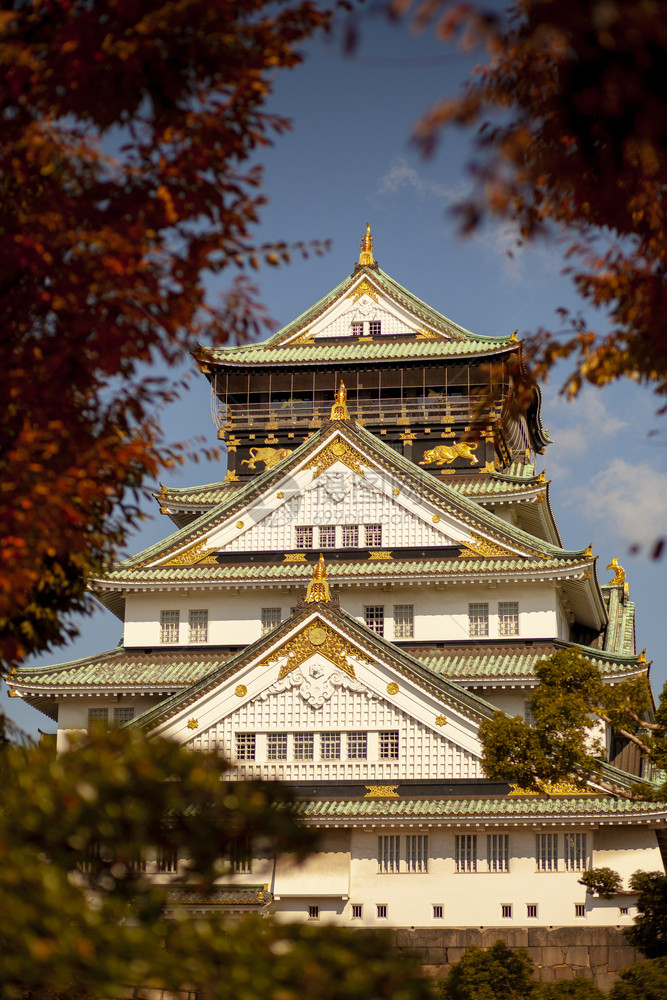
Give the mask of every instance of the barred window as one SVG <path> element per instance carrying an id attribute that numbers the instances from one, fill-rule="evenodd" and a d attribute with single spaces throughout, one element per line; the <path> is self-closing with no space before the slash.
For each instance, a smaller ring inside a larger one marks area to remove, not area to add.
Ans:
<path id="1" fill-rule="evenodd" d="M 108 727 L 109 716 L 109 712 L 108 708 L 88 708 L 88 730 L 95 728 L 104 728 Z"/>
<path id="2" fill-rule="evenodd" d="M 512 919 L 512 904 L 501 904 L 501 917 L 505 919 Z"/>
<path id="3" fill-rule="evenodd" d="M 160 613 L 160 643 L 177 643 L 179 639 L 179 610 L 162 610 Z"/>
<path id="4" fill-rule="evenodd" d="M 407 835 L 405 851 L 406 859 L 406 868 L 409 873 L 426 873 L 428 869 L 428 835 Z"/>
<path id="5" fill-rule="evenodd" d="M 83 857 L 80 863 L 80 867 L 83 872 L 90 873 L 96 870 L 99 866 L 101 862 L 101 846 L 99 841 L 91 841 L 85 848 L 83 852 Z"/>
<path id="6" fill-rule="evenodd" d="M 503 637 L 508 636 L 515 636 L 519 635 L 519 607 L 518 602 L 499 602 L 498 607 L 498 616 L 499 636 Z"/>
<path id="7" fill-rule="evenodd" d="M 509 836 L 505 834 L 494 835 L 487 835 L 487 854 L 488 868 L 490 872 L 505 872 L 509 871 Z"/>
<path id="8" fill-rule="evenodd" d="M 295 529 L 295 541 L 297 549 L 312 548 L 313 546 L 313 526 L 297 526 Z"/>
<path id="9" fill-rule="evenodd" d="M 135 711 L 134 707 L 115 707 L 113 719 L 115 727 L 121 726 L 130 721 L 134 718 Z"/>
<path id="10" fill-rule="evenodd" d="M 397 729 L 390 731 L 383 731 L 379 732 L 379 755 L 380 759 L 398 759 L 399 755 L 399 733 Z"/>
<path id="11" fill-rule="evenodd" d="M 443 919 L 443 908 L 442 904 L 433 904 L 433 919 Z"/>
<path id="12" fill-rule="evenodd" d="M 364 619 L 367 627 L 380 636 L 384 636 L 384 606 L 366 606 L 364 609 Z"/>
<path id="13" fill-rule="evenodd" d="M 319 526 L 319 544 L 320 548 L 336 548 L 336 529 L 334 525 Z"/>
<path id="14" fill-rule="evenodd" d="M 575 918 L 582 918 L 586 916 L 585 904 L 575 904 L 574 909 L 575 907 Z"/>
<path id="15" fill-rule="evenodd" d="M 535 725 L 535 718 L 533 710 L 529 701 L 524 702 L 524 720 L 529 726 L 534 727 Z"/>
<path id="16" fill-rule="evenodd" d="M 267 739 L 267 760 L 287 760 L 287 733 L 269 733 Z"/>
<path id="17" fill-rule="evenodd" d="M 457 872 L 477 872 L 477 835 L 455 835 L 455 864 Z"/>
<path id="18" fill-rule="evenodd" d="M 381 321 L 371 321 L 369 324 L 369 336 L 379 336 L 381 333 Z"/>
<path id="19" fill-rule="evenodd" d="M 240 760 L 256 760 L 256 733 L 236 733 L 236 757 Z"/>
<path id="20" fill-rule="evenodd" d="M 356 732 L 347 732 L 347 753 L 348 759 L 367 759 L 367 749 L 368 737 L 366 732 Z"/>
<path id="21" fill-rule="evenodd" d="M 564 862 L 566 871 L 583 871 L 586 867 L 586 834 L 573 834 L 564 834 Z"/>
<path id="22" fill-rule="evenodd" d="M 382 524 L 368 524 L 364 526 L 365 532 L 365 545 L 368 547 L 376 547 L 382 545 Z"/>
<path id="23" fill-rule="evenodd" d="M 293 752 L 295 760 L 312 760 L 314 756 L 314 735 L 311 733 L 295 733 L 293 737 Z"/>
<path id="24" fill-rule="evenodd" d="M 489 633 L 489 607 L 488 603 L 469 603 L 468 608 L 468 631 L 470 637 L 488 637 Z"/>
<path id="25" fill-rule="evenodd" d="M 541 872 L 552 872 L 558 870 L 558 834 L 536 834 L 536 858 L 537 870 Z"/>
<path id="26" fill-rule="evenodd" d="M 387 919 L 387 904 L 377 904 L 377 917 L 380 919 Z"/>
<path id="27" fill-rule="evenodd" d="M 344 525 L 342 528 L 342 547 L 359 548 L 359 525 Z"/>
<path id="28" fill-rule="evenodd" d="M 352 919 L 362 919 L 363 908 L 363 904 L 352 904 Z"/>
<path id="29" fill-rule="evenodd" d="M 400 869 L 400 836 L 394 835 L 380 835 L 378 838 L 378 873 L 398 873 Z"/>
<path id="30" fill-rule="evenodd" d="M 130 850 L 130 857 L 128 866 L 130 871 L 136 874 L 146 872 L 147 866 L 145 857 L 144 857 L 140 848 L 132 846 Z"/>
<path id="31" fill-rule="evenodd" d="M 242 843 L 232 844 L 229 849 L 229 855 L 230 865 L 234 873 L 243 874 L 252 874 L 252 855 L 250 841 L 247 837 Z"/>
<path id="32" fill-rule="evenodd" d="M 208 609 L 189 609 L 189 643 L 208 642 Z"/>
<path id="33" fill-rule="evenodd" d="M 537 918 L 538 914 L 538 909 L 537 904 L 527 904 L 526 908 L 527 912 L 526 914 L 528 918 Z"/>
<path id="34" fill-rule="evenodd" d="M 319 905 L 311 905 L 308 907 L 309 919 L 314 920 L 319 919 Z"/>
<path id="35" fill-rule="evenodd" d="M 351 332 L 353 336 L 363 336 L 363 322 L 353 322 L 351 325 Z"/>
<path id="36" fill-rule="evenodd" d="M 394 605 L 393 611 L 394 623 L 394 639 L 407 639 L 414 638 L 414 605 L 408 604 L 402 604 L 398 605 Z"/>
<path id="37" fill-rule="evenodd" d="M 165 847 L 158 848 L 157 863 L 157 870 L 161 873 L 175 873 L 178 869 L 178 850 Z"/>
<path id="38" fill-rule="evenodd" d="M 281 622 L 281 608 L 261 608 L 261 634 L 263 635 L 270 631 Z"/>
<path id="39" fill-rule="evenodd" d="M 320 753 L 321 759 L 340 759 L 341 755 L 341 736 L 340 732 L 325 732 L 320 734 Z"/>

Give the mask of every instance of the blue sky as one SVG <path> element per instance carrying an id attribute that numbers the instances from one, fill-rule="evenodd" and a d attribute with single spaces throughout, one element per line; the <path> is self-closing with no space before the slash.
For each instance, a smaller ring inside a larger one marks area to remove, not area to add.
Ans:
<path id="1" fill-rule="evenodd" d="M 261 270 L 256 279 L 269 313 L 282 327 L 338 283 L 353 267 L 367 219 L 372 225 L 376 257 L 383 269 L 421 298 L 467 329 L 487 336 L 532 331 L 543 325 L 558 330 L 557 307 L 580 308 L 569 281 L 561 275 L 562 261 L 559 246 L 539 245 L 507 255 L 514 243 L 510 231 L 493 225 L 468 240 L 460 239 L 448 210 L 467 189 L 464 165 L 470 153 L 466 136 L 456 132 L 446 136 L 433 160 L 422 161 L 409 142 L 415 120 L 439 97 L 457 92 L 472 61 L 428 37 L 373 19 L 361 23 L 361 44 L 353 57 L 342 56 L 340 39 L 310 45 L 304 65 L 277 79 L 271 110 L 292 117 L 294 129 L 258 159 L 265 165 L 265 191 L 270 199 L 256 232 L 256 241 L 330 239 L 333 247 L 325 257 L 295 258 L 289 266 Z M 542 458 L 548 478 L 552 480 L 552 504 L 566 547 L 577 548 L 593 542 L 602 582 L 610 578 L 604 568 L 616 554 L 627 571 L 631 598 L 637 602 L 637 648 L 647 647 L 656 694 L 667 678 L 667 663 L 661 654 L 661 620 L 667 576 L 667 557 L 652 563 L 645 550 L 658 535 L 667 535 L 667 457 L 664 418 L 655 417 L 657 402 L 648 390 L 630 383 L 586 392 L 571 404 L 558 395 L 559 376 L 545 387 L 543 418 L 554 442 Z M 188 363 L 182 371 L 192 371 L 190 391 L 162 415 L 170 440 L 215 439 L 207 383 Z M 104 611 L 81 623 L 81 637 L 70 647 L 39 658 L 36 663 L 60 662 L 115 646 L 121 637 L 121 623 Z M 225 462 L 195 464 L 162 478 L 175 486 L 214 481 L 224 476 Z M 4 709 L 31 732 L 54 730 L 50 719 L 3 695 Z M 171 523 L 148 501 L 145 509 L 155 514 L 129 548 L 135 552 L 168 533 Z M 627 554 L 634 542 L 643 546 L 640 555 Z"/>

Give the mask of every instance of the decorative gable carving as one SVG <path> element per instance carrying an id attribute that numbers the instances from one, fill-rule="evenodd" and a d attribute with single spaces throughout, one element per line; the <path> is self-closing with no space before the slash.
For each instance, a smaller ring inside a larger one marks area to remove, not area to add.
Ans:
<path id="1" fill-rule="evenodd" d="M 318 655 L 280 678 L 267 688 L 259 697 L 261 701 L 294 688 L 305 703 L 314 709 L 320 709 L 339 689 L 364 694 L 367 698 L 378 697 L 372 693 L 352 675 L 336 666 L 324 656 Z"/>

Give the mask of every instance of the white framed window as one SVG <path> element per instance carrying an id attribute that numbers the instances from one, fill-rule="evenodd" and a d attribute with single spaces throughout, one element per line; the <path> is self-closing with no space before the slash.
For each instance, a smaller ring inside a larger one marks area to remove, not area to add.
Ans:
<path id="1" fill-rule="evenodd" d="M 121 726 L 130 721 L 134 718 L 135 711 L 134 707 L 114 707 L 113 723 L 115 727 Z"/>
<path id="2" fill-rule="evenodd" d="M 295 526 L 295 547 L 299 549 L 313 548 L 313 526 Z"/>
<path id="3" fill-rule="evenodd" d="M 532 919 L 536 919 L 538 915 L 538 908 L 537 904 L 526 904 L 526 917 Z"/>
<path id="4" fill-rule="evenodd" d="M 503 637 L 519 635 L 519 607 L 518 602 L 511 601 L 509 602 L 499 602 L 498 607 L 498 620 L 499 636 Z"/>
<path id="5" fill-rule="evenodd" d="M 488 603 L 473 602 L 468 604 L 468 633 L 470 637 L 488 637 L 489 633 L 489 607 Z"/>
<path id="6" fill-rule="evenodd" d="M 574 903 L 575 914 L 575 918 L 586 918 L 586 909 L 585 904 L 581 903 Z"/>
<path id="7" fill-rule="evenodd" d="M 362 919 L 363 909 L 363 904 L 352 904 L 352 919 Z"/>
<path id="8" fill-rule="evenodd" d="M 386 919 L 388 914 L 388 909 L 387 904 L 376 904 L 377 908 L 377 915 L 378 919 Z"/>
<path id="9" fill-rule="evenodd" d="M 379 731 L 379 759 L 398 759 L 399 755 L 399 734 L 398 730 L 393 730 L 389 731 Z"/>
<path id="10" fill-rule="evenodd" d="M 394 605 L 393 611 L 394 629 L 394 639 L 409 639 L 414 638 L 414 605 L 409 604 Z"/>
<path id="11" fill-rule="evenodd" d="M 433 919 L 443 919 L 443 904 L 433 904 Z"/>
<path id="12" fill-rule="evenodd" d="M 418 835 L 406 835 L 405 852 L 406 868 L 409 873 L 426 873 L 428 870 L 428 835 L 416 834 Z"/>
<path id="13" fill-rule="evenodd" d="M 336 547 L 336 527 L 333 525 L 319 526 L 319 548 L 330 548 L 332 549 Z"/>
<path id="14" fill-rule="evenodd" d="M 293 734 L 293 755 L 295 760 L 312 760 L 314 756 L 314 735 L 311 733 L 302 733 L 301 732 Z"/>
<path id="15" fill-rule="evenodd" d="M 382 524 L 367 524 L 364 526 L 365 538 L 365 546 L 372 548 L 377 547 L 382 545 Z"/>
<path id="16" fill-rule="evenodd" d="M 455 835 L 455 866 L 457 872 L 477 872 L 477 835 L 467 835 Z"/>
<path id="17" fill-rule="evenodd" d="M 319 919 L 319 905 L 310 905 L 308 908 L 308 915 L 310 920 L 315 920 Z"/>
<path id="18" fill-rule="evenodd" d="M 564 835 L 563 852 L 565 871 L 583 871 L 586 867 L 586 833 L 571 833 Z"/>
<path id="19" fill-rule="evenodd" d="M 88 730 L 95 728 L 107 728 L 109 723 L 109 712 L 108 708 L 89 708 L 87 713 L 88 717 Z"/>
<path id="20" fill-rule="evenodd" d="M 342 547 L 357 548 L 359 547 L 359 525 L 344 525 L 342 528 Z"/>
<path id="21" fill-rule="evenodd" d="M 400 869 L 400 835 L 378 835 L 378 873 L 387 874 L 399 873 Z"/>
<path id="22" fill-rule="evenodd" d="M 178 643 L 179 639 L 179 610 L 160 610 L 160 643 Z"/>
<path id="23" fill-rule="evenodd" d="M 282 619 L 281 614 L 281 608 L 261 608 L 261 634 L 264 635 L 280 623 Z"/>
<path id="24" fill-rule="evenodd" d="M 238 760 L 256 760 L 256 733 L 236 733 L 236 756 Z"/>
<path id="25" fill-rule="evenodd" d="M 379 336 L 381 333 L 381 321 L 370 321 L 369 326 L 369 336 Z"/>
<path id="26" fill-rule="evenodd" d="M 625 916 L 629 915 L 629 907 L 625 906 L 621 906 L 620 908 L 619 906 L 619 915 L 621 916 Z"/>
<path id="27" fill-rule="evenodd" d="M 384 606 L 377 606 L 366 606 L 364 609 L 364 620 L 367 627 L 380 636 L 384 636 Z"/>
<path id="28" fill-rule="evenodd" d="M 558 870 L 558 834 L 536 834 L 536 863 L 538 872 L 554 872 Z"/>
<path id="29" fill-rule="evenodd" d="M 188 615 L 188 641 L 191 643 L 208 642 L 208 609 L 190 609 Z"/>
<path id="30" fill-rule="evenodd" d="M 287 733 L 269 733 L 267 736 L 267 760 L 287 760 Z"/>
<path id="31" fill-rule="evenodd" d="M 363 322 L 351 322 L 351 332 L 353 336 L 363 336 Z"/>
<path id="32" fill-rule="evenodd" d="M 178 850 L 165 847 L 159 847 L 157 855 L 157 869 L 159 873 L 176 873 L 178 869 Z"/>
<path id="33" fill-rule="evenodd" d="M 491 872 L 505 872 L 509 871 L 509 835 L 503 834 L 487 835 L 487 852 L 488 870 Z"/>
<path id="34" fill-rule="evenodd" d="M 365 732 L 356 731 L 347 733 L 347 755 L 348 759 L 367 759 L 368 739 L 368 734 Z"/>
<path id="35" fill-rule="evenodd" d="M 512 919 L 512 904 L 501 904 L 501 918 L 506 919 Z"/>
<path id="36" fill-rule="evenodd" d="M 320 755 L 321 759 L 326 759 L 330 760 L 334 759 L 338 760 L 341 756 L 341 732 L 324 732 L 320 734 Z"/>

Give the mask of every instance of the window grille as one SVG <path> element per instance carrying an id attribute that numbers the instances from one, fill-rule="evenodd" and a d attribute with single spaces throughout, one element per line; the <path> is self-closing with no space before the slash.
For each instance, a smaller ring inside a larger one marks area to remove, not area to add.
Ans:
<path id="1" fill-rule="evenodd" d="M 377 904 L 377 917 L 380 919 L 387 919 L 387 904 Z"/>
<path id="2" fill-rule="evenodd" d="M 114 707 L 114 715 L 113 719 L 115 728 L 133 720 L 135 711 L 134 707 Z"/>
<path id="3" fill-rule="evenodd" d="M 99 841 L 93 841 L 87 845 L 83 852 L 83 856 L 80 867 L 83 872 L 90 873 L 96 870 L 101 862 L 101 847 Z"/>
<path id="4" fill-rule="evenodd" d="M 311 905 L 308 907 L 309 919 L 319 919 L 319 906 L 315 905 Z"/>
<path id="5" fill-rule="evenodd" d="M 208 642 L 208 609 L 191 609 L 189 612 L 189 643 Z"/>
<path id="6" fill-rule="evenodd" d="M 381 333 L 381 321 L 371 321 L 369 324 L 369 336 L 379 336 Z"/>
<path id="7" fill-rule="evenodd" d="M 487 835 L 487 853 L 488 867 L 490 872 L 505 872 L 509 871 L 509 835 Z"/>
<path id="8" fill-rule="evenodd" d="M 626 906 L 623 906 L 619 907 L 619 915 L 623 916 L 627 916 L 629 913 L 629 908 Z"/>
<path id="9" fill-rule="evenodd" d="M 313 530 L 312 526 L 297 526 L 295 529 L 295 547 L 298 549 L 313 548 Z"/>
<path id="10" fill-rule="evenodd" d="M 575 907 L 575 917 L 581 918 L 586 916 L 585 904 L 575 904 L 574 909 Z"/>
<path id="11" fill-rule="evenodd" d="M 443 906 L 440 904 L 433 904 L 433 919 L 443 919 Z"/>
<path id="12" fill-rule="evenodd" d="M 229 855 L 230 865 L 234 873 L 241 874 L 252 874 L 252 853 L 249 839 L 246 839 L 242 844 L 231 844 L 229 851 Z"/>
<path id="13" fill-rule="evenodd" d="M 503 637 L 519 635 L 519 607 L 518 602 L 499 602 L 498 609 L 498 614 L 499 636 Z"/>
<path id="14" fill-rule="evenodd" d="M 541 872 L 550 872 L 558 870 L 558 834 L 536 834 L 536 856 L 537 870 Z"/>
<path id="15" fill-rule="evenodd" d="M 367 759 L 367 751 L 368 737 L 366 732 L 348 732 L 347 737 L 347 753 L 348 759 Z"/>
<path id="16" fill-rule="evenodd" d="M 368 606 L 364 608 L 364 619 L 367 627 L 380 636 L 384 636 L 384 606 Z"/>
<path id="17" fill-rule="evenodd" d="M 455 840 L 455 863 L 457 872 L 477 872 L 477 835 L 456 835 Z"/>
<path id="18" fill-rule="evenodd" d="M 336 529 L 334 525 L 319 526 L 319 544 L 320 548 L 336 548 Z"/>
<path id="19" fill-rule="evenodd" d="M 344 525 L 342 528 L 342 547 L 357 548 L 359 547 L 359 525 Z"/>
<path id="20" fill-rule="evenodd" d="M 585 870 L 586 864 L 586 834 L 573 834 L 564 834 L 564 860 L 565 870 L 570 871 L 581 871 Z"/>
<path id="21" fill-rule="evenodd" d="M 426 873 L 428 869 L 428 835 L 407 835 L 405 851 L 406 859 L 406 868 L 409 873 Z"/>
<path id="22" fill-rule="evenodd" d="M 287 760 L 287 733 L 269 733 L 267 739 L 267 760 Z"/>
<path id="23" fill-rule="evenodd" d="M 512 919 L 512 904 L 501 904 L 501 917 L 505 919 Z"/>
<path id="24" fill-rule="evenodd" d="M 179 610 L 162 610 L 160 613 L 160 643 L 177 643 L 179 639 Z"/>
<path id="25" fill-rule="evenodd" d="M 320 734 L 320 753 L 321 759 L 340 759 L 341 755 L 341 736 L 340 732 L 325 732 Z"/>
<path id="26" fill-rule="evenodd" d="M 488 603 L 469 603 L 468 608 L 468 631 L 470 637 L 488 637 L 489 633 L 489 607 Z"/>
<path id="27" fill-rule="evenodd" d="M 361 904 L 352 904 L 352 919 L 362 919 L 363 908 Z"/>
<path id="28" fill-rule="evenodd" d="M 353 336 L 363 336 L 363 322 L 353 322 L 351 325 L 351 331 Z"/>
<path id="29" fill-rule="evenodd" d="M 380 835 L 378 838 L 378 873 L 398 873 L 400 869 L 400 836 L 396 835 Z"/>
<path id="30" fill-rule="evenodd" d="M 282 619 L 281 614 L 281 608 L 261 608 L 261 634 L 263 635 L 270 631 L 280 623 Z"/>
<path id="31" fill-rule="evenodd" d="M 379 755 L 380 759 L 398 759 L 399 755 L 399 733 L 396 729 L 391 731 L 381 731 L 379 734 Z"/>
<path id="32" fill-rule="evenodd" d="M 365 545 L 368 547 L 377 547 L 382 545 L 382 524 L 368 524 L 364 526 L 365 534 Z"/>
<path id="33" fill-rule="evenodd" d="M 414 605 L 402 604 L 400 605 L 395 605 L 393 610 L 394 624 L 394 639 L 407 639 L 414 638 Z"/>
<path id="34" fill-rule="evenodd" d="M 534 727 L 535 725 L 535 718 L 534 713 L 529 701 L 524 702 L 524 720 L 529 726 Z"/>
<path id="35" fill-rule="evenodd" d="M 527 904 L 526 911 L 527 909 L 527 914 L 526 914 L 528 918 L 537 918 L 538 914 L 538 909 L 537 904 Z"/>
<path id="36" fill-rule="evenodd" d="M 256 733 L 236 733 L 236 756 L 238 760 L 255 760 L 256 750 Z"/>
<path id="37" fill-rule="evenodd" d="M 132 847 L 130 853 L 130 858 L 128 867 L 131 872 L 135 874 L 146 872 L 147 867 L 146 860 L 140 849 L 136 847 Z"/>
<path id="38" fill-rule="evenodd" d="M 293 751 L 295 760 L 312 760 L 314 756 L 314 735 L 311 733 L 295 733 L 293 737 Z"/>
<path id="39" fill-rule="evenodd" d="M 95 728 L 104 728 L 108 727 L 109 716 L 109 712 L 108 708 L 88 708 L 88 730 Z"/>
<path id="40" fill-rule="evenodd" d="M 157 863 L 157 870 L 161 873 L 176 873 L 178 869 L 178 853 L 176 849 L 164 847 L 158 848 Z"/>

